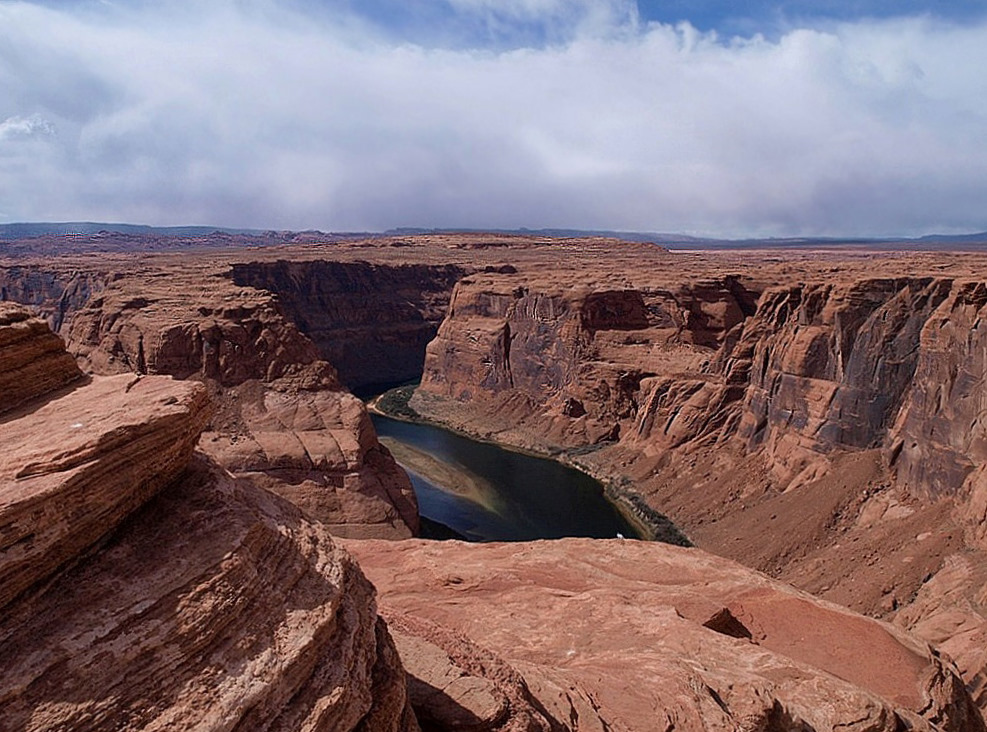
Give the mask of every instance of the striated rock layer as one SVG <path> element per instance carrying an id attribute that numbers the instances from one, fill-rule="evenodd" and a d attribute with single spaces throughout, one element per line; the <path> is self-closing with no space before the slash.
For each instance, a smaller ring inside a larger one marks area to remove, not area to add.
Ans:
<path id="1" fill-rule="evenodd" d="M 819 601 L 730 562 L 702 552 L 653 543 L 569 539 L 551 542 L 469 545 L 452 542 L 346 542 L 380 592 L 381 613 L 399 630 L 398 641 L 412 681 L 412 698 L 421 719 L 458 720 L 462 727 L 477 730 L 830 730 L 982 730 L 985 725 L 952 666 L 924 644 L 889 626 Z"/>
<path id="2" fill-rule="evenodd" d="M 987 286 L 959 265 L 953 277 L 910 270 L 903 262 L 885 261 L 890 276 L 876 278 L 863 271 L 825 278 L 823 257 L 793 283 L 777 273 L 677 282 L 666 274 L 630 273 L 619 290 L 605 280 L 587 286 L 585 272 L 562 267 L 552 272 L 471 275 L 459 284 L 437 338 L 428 348 L 423 384 L 410 404 L 421 413 L 490 439 L 563 456 L 666 512 L 701 546 L 742 561 L 856 609 L 890 618 L 912 601 L 920 604 L 897 621 L 951 647 L 971 688 L 987 688 L 987 665 L 977 646 L 987 630 L 979 573 L 955 570 L 987 562 L 987 480 L 982 385 L 987 376 L 982 337 Z M 946 591 L 932 602 L 925 583 Z M 929 583 L 941 571 L 943 583 Z"/>
<path id="3" fill-rule="evenodd" d="M 208 397 L 200 385 L 176 383 L 164 377 L 136 379 L 126 376 L 101 378 L 18 419 L 0 424 L 0 443 L 5 447 L 0 458 L 0 483 L 3 487 L 3 503 L 0 518 L 0 607 L 97 542 L 124 518 L 177 478 L 185 468 L 209 414 Z"/>
<path id="4" fill-rule="evenodd" d="M 334 545 L 326 529 L 281 498 L 233 477 L 204 458 L 189 459 L 210 409 L 203 385 L 163 377 L 105 376 L 42 404 L 34 402 L 0 424 L 0 567 L 0 730 L 149 730 L 153 729 L 414 732 L 418 727 L 407 701 L 405 676 L 392 641 L 376 612 L 373 589 L 346 553 Z M 17 323 L 0 325 L 0 337 Z M 0 347 L 0 365 L 9 351 Z"/>
<path id="5" fill-rule="evenodd" d="M 406 704 L 404 676 L 391 640 L 374 611 L 373 589 L 345 553 L 335 547 L 323 527 L 309 522 L 287 502 L 248 484 L 237 483 L 201 462 L 193 474 L 152 500 L 114 532 L 102 550 L 5 609 L 0 624 L 0 650 L 5 666 L 0 686 L 0 728 L 13 730 L 202 729 L 398 731 L 418 729 Z"/>
<path id="6" fill-rule="evenodd" d="M 192 272 L 188 282 L 198 284 L 193 296 L 175 289 L 171 278 L 136 277 L 111 284 L 74 315 L 67 336 L 72 349 L 85 365 L 97 373 L 158 373 L 205 382 L 218 408 L 202 441 L 202 448 L 228 469 L 286 497 L 342 536 L 408 537 L 418 530 L 417 506 L 409 479 L 378 442 L 364 404 L 343 389 L 332 366 L 321 358 L 313 343 L 287 320 L 271 294 L 232 285 L 225 278 Z"/>
<path id="7" fill-rule="evenodd" d="M 219 406 L 203 445 L 225 465 L 281 492 L 350 535 L 407 536 L 411 519 L 398 469 L 368 431 L 359 406 L 343 397 L 326 355 L 353 371 L 364 346 L 381 356 L 365 370 L 376 381 L 391 367 L 406 368 L 450 297 L 449 313 L 427 353 L 424 381 L 414 403 L 422 413 L 497 441 L 556 455 L 605 479 L 614 491 L 669 515 L 699 546 L 738 560 L 839 603 L 915 630 L 953 655 L 982 707 L 987 709 L 987 603 L 983 598 L 987 501 L 982 427 L 984 256 L 977 254 L 799 250 L 670 253 L 656 246 L 603 240 L 463 234 L 381 237 L 347 242 L 309 232 L 286 246 L 164 254 L 34 257 L 0 261 L 0 297 L 29 301 L 56 324 L 84 363 L 106 373 L 146 370 L 202 379 Z M 367 288 L 388 281 L 386 307 L 370 308 Z M 445 267 L 464 273 L 453 297 Z M 102 246 L 72 239 L 67 248 Z"/>
<path id="8" fill-rule="evenodd" d="M 6 412 L 39 395 L 56 390 L 81 378 L 82 374 L 72 357 L 66 353 L 63 341 L 49 330 L 47 323 L 31 316 L 29 312 L 16 304 L 0 302 L 0 395 L 0 413 Z"/>

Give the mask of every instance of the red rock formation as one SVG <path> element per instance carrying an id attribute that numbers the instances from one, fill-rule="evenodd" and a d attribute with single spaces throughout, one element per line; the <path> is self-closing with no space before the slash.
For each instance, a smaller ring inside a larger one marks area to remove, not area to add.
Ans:
<path id="1" fill-rule="evenodd" d="M 458 700 L 459 711 L 472 708 L 473 729 L 781 730 L 802 729 L 933 730 L 979 730 L 985 726 L 954 670 L 928 647 L 889 626 L 819 601 L 734 564 L 699 551 L 652 543 L 568 539 L 520 544 L 466 545 L 454 542 L 346 542 L 380 592 L 381 612 L 401 629 L 399 643 L 412 679 L 445 693 L 417 698 L 421 715 L 443 715 Z"/>
<path id="2" fill-rule="evenodd" d="M 287 320 L 270 294 L 231 285 L 223 278 L 210 283 L 197 273 L 188 278 L 201 290 L 187 294 L 176 290 L 169 277 L 149 276 L 116 281 L 73 317 L 67 339 L 82 362 L 97 373 L 160 373 L 205 381 L 219 407 L 201 446 L 225 467 L 289 498 L 340 535 L 406 537 L 418 530 L 417 504 L 408 478 L 378 442 L 362 402 L 343 390 L 331 365 L 323 360 L 310 340 Z"/>
<path id="3" fill-rule="evenodd" d="M 637 412 L 642 381 L 672 371 L 677 374 L 702 371 L 714 345 L 719 344 L 729 330 L 741 322 L 752 297 L 732 278 L 681 285 L 678 289 L 607 289 L 581 283 L 578 273 L 566 272 L 533 280 L 515 275 L 478 274 L 458 283 L 447 318 L 427 351 L 423 381 L 412 405 L 424 412 L 458 424 L 455 403 L 466 405 L 464 427 L 487 435 L 500 433 L 504 441 L 539 448 L 593 444 L 618 439 Z M 478 409 L 483 418 L 469 420 L 469 411 Z"/>
<path id="4" fill-rule="evenodd" d="M 424 384 L 415 402 L 421 411 L 500 442 L 557 452 L 672 516 L 698 544 L 784 578 L 827 598 L 913 628 L 948 649 L 987 709 L 981 565 L 987 564 L 987 473 L 983 453 L 979 383 L 985 378 L 980 341 L 984 259 L 981 255 L 795 252 L 679 253 L 601 240 L 474 235 L 423 236 L 321 244 L 310 236 L 304 246 L 199 255 L 59 259 L 58 265 L 21 261 L 0 269 L 0 287 L 36 303 L 49 317 L 79 305 L 66 282 L 90 282 L 107 296 L 87 317 L 96 330 L 70 331 L 81 355 L 109 370 L 160 369 L 204 379 L 220 402 L 207 443 L 213 453 L 262 484 L 296 492 L 292 500 L 320 502 L 344 532 L 390 524 L 403 489 L 384 477 L 394 463 L 365 436 L 365 419 L 337 393 L 331 370 L 321 360 L 334 343 L 347 343 L 332 358 L 350 359 L 364 343 L 405 363 L 404 336 L 420 344 L 423 322 L 434 323 L 447 284 L 422 295 L 395 270 L 437 273 L 447 264 L 468 273 L 429 352 Z M 383 273 L 411 306 L 364 310 L 369 272 Z M 227 274 L 236 269 L 278 295 L 232 284 Z M 484 699 L 509 698 L 509 684 L 479 693 Z M 323 341 L 314 349 L 292 318 Z M 107 269 L 127 274 L 110 285 Z M 324 290 L 313 272 L 331 275 Z"/>
<path id="5" fill-rule="evenodd" d="M 230 475 L 201 457 L 188 464 L 208 411 L 204 387 L 157 376 L 98 377 L 88 384 L 0 423 L 0 626 L 0 730 L 238 729 L 414 732 L 418 728 L 406 699 L 406 680 L 392 642 L 374 607 L 373 588 L 325 530 L 286 501 Z M 17 348 L 0 347 L 0 371 Z M 6 331 L 24 320 L 0 325 L 0 344 Z"/>
<path id="6" fill-rule="evenodd" d="M 39 395 L 59 389 L 81 378 L 82 374 L 72 358 L 66 353 L 62 340 L 51 332 L 44 321 L 32 317 L 28 311 L 11 303 L 0 302 L 0 349 L 4 355 L 0 363 L 0 392 L 3 396 L 0 402 L 0 413 L 6 412 Z"/>
<path id="7" fill-rule="evenodd" d="M 951 570 L 985 561 L 983 538 L 987 533 L 987 456 L 981 421 L 980 385 L 987 376 L 981 341 L 984 284 L 934 276 L 859 277 L 767 287 L 754 308 L 734 294 L 735 306 L 722 306 L 738 288 L 721 287 L 713 305 L 709 289 L 691 291 L 706 304 L 680 310 L 721 312 L 698 331 L 670 308 L 648 307 L 647 277 L 638 274 L 636 292 L 580 286 L 578 272 L 562 271 L 535 277 L 473 275 L 459 287 L 437 340 L 429 348 L 422 388 L 411 404 L 421 412 L 488 438 L 549 452 L 568 451 L 572 460 L 647 497 L 654 508 L 670 513 L 698 543 L 871 613 L 892 613 L 914 599 L 920 606 L 901 615 L 901 623 L 950 648 L 971 686 L 987 688 L 987 659 L 977 648 L 987 632 L 975 573 Z M 941 570 L 940 594 L 928 594 L 922 586 Z M 908 564 L 890 560 L 902 545 L 908 546 Z M 913 537 L 929 535 L 933 539 L 916 545 Z M 676 303 L 691 302 L 679 292 Z"/>

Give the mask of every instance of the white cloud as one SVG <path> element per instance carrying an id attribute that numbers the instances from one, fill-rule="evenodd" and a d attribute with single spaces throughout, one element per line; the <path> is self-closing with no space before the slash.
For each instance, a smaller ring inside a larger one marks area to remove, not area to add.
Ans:
<path id="1" fill-rule="evenodd" d="M 961 27 L 911 19 L 796 30 L 777 39 L 718 39 L 685 25 L 637 27 L 624 2 L 518 0 L 449 0 L 466 13 L 504 13 L 567 24 L 567 42 L 506 51 L 432 49 L 388 42 L 350 21 L 312 20 L 260 2 L 199 5 L 179 1 L 119 9 L 60 11 L 0 0 L 0 185 L 0 207 L 18 220 L 89 219 L 333 229 L 375 229 L 397 226 L 560 226 L 696 232 L 723 235 L 776 234 L 880 234 L 987 228 L 987 25 Z M 44 140 L 43 148 L 14 144 L 25 131 Z"/>
<path id="2" fill-rule="evenodd" d="M 33 138 L 52 136 L 56 133 L 53 124 L 39 115 L 33 115 L 29 117 L 12 116 L 0 122 L 0 143 L 8 141 L 25 140 Z"/>

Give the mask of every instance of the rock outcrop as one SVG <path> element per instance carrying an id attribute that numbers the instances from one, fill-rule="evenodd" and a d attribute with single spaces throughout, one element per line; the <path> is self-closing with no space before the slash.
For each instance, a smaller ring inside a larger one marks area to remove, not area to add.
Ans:
<path id="1" fill-rule="evenodd" d="M 0 730 L 201 729 L 376 731 L 412 732 L 418 728 L 406 698 L 406 681 L 393 643 L 375 609 L 373 589 L 346 553 L 334 545 L 326 529 L 281 498 L 231 476 L 213 463 L 191 455 L 210 410 L 204 386 L 160 376 L 120 376 L 96 378 L 67 394 L 30 403 L 0 424 L 0 656 L 5 670 L 0 681 Z M 12 351 L 0 345 L 0 369 Z M 0 325 L 0 343 L 6 331 L 24 321 Z"/>
<path id="2" fill-rule="evenodd" d="M 924 608 L 901 613 L 901 624 L 949 647 L 960 660 L 965 679 L 976 689 L 987 685 L 987 665 L 977 646 L 987 627 L 976 573 L 949 569 L 983 563 L 987 523 L 987 455 L 982 382 L 987 376 L 982 333 L 987 290 L 981 280 L 919 273 L 878 278 L 863 274 L 829 280 L 810 270 L 800 284 L 750 280 L 742 288 L 735 277 L 675 291 L 676 308 L 655 300 L 660 290 L 639 274 L 627 289 L 580 285 L 580 273 L 563 270 L 547 275 L 472 275 L 457 288 L 447 319 L 428 350 L 422 386 L 411 403 L 419 412 L 489 439 L 561 455 L 640 496 L 676 521 L 697 543 L 865 612 L 891 617 L 914 600 Z M 945 601 L 923 587 L 946 585 Z"/>
<path id="3" fill-rule="evenodd" d="M 633 541 L 568 539 L 548 543 L 466 545 L 453 542 L 346 542 L 380 592 L 381 613 L 400 630 L 398 641 L 413 684 L 426 692 L 411 696 L 421 718 L 447 718 L 455 713 L 469 720 L 474 730 L 791 730 L 795 729 L 926 730 L 982 730 L 985 726 L 953 668 L 928 647 L 892 627 L 821 602 L 742 567 L 697 550 Z"/>
<path id="4" fill-rule="evenodd" d="M 484 272 L 461 281 L 454 292 L 448 316 L 427 351 L 422 384 L 411 404 L 418 410 L 456 423 L 456 403 L 484 414 L 472 424 L 463 424 L 471 431 L 496 434 L 507 442 L 538 448 L 579 446 L 617 440 L 637 414 L 643 381 L 665 374 L 701 374 L 714 350 L 753 306 L 754 296 L 733 277 L 681 285 L 675 289 L 613 289 L 585 284 L 577 271 L 535 278 Z"/>
<path id="5" fill-rule="evenodd" d="M 0 302 L 0 348 L 4 357 L 0 361 L 0 414 L 11 410 L 36 396 L 56 390 L 83 377 L 72 356 L 66 353 L 63 341 L 50 330 L 47 324 L 16 304 Z"/>
<path id="6" fill-rule="evenodd" d="M 194 296 L 175 289 L 166 277 L 137 277 L 113 283 L 74 315 L 66 337 L 80 361 L 96 373 L 156 373 L 205 382 L 219 408 L 203 438 L 202 448 L 228 469 L 288 498 L 341 536 L 410 537 L 418 528 L 417 506 L 409 479 L 378 442 L 363 403 L 344 390 L 331 364 L 323 360 L 312 342 L 287 320 L 271 293 L 233 286 L 224 278 L 192 273 L 188 281 L 199 283 Z"/>

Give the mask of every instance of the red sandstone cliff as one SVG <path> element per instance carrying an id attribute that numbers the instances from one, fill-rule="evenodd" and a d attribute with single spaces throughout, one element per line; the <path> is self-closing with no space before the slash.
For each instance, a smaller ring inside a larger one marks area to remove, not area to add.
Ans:
<path id="1" fill-rule="evenodd" d="M 203 729 L 412 731 L 418 729 L 406 700 L 404 674 L 389 635 L 376 614 L 372 587 L 324 529 L 282 499 L 232 477 L 192 452 L 210 411 L 205 387 L 162 376 L 99 376 L 71 391 L 46 397 L 50 383 L 25 382 L 31 393 L 21 411 L 0 420 L 0 646 L 4 672 L 0 681 L 0 730 Z M 43 347 L 52 337 L 41 321 L 27 320 L 5 307 L 0 327 L 0 375 L 21 371 L 24 343 L 22 323 L 31 323 L 34 342 Z"/>
<path id="2" fill-rule="evenodd" d="M 981 337 L 985 284 L 930 276 L 868 278 L 745 289 L 733 278 L 665 290 L 647 285 L 647 275 L 636 274 L 637 287 L 620 291 L 586 286 L 578 271 L 560 271 L 549 275 L 473 275 L 458 285 L 448 316 L 427 353 L 424 379 L 411 405 L 424 414 L 499 441 L 550 452 L 569 451 L 569 458 L 649 499 L 653 507 L 669 513 L 699 543 L 868 612 L 889 614 L 914 601 L 924 608 L 901 613 L 899 622 L 951 647 L 974 688 L 984 687 L 987 658 L 976 648 L 986 636 L 977 572 L 962 569 L 983 563 L 987 463 L 982 424 L 982 384 L 987 375 Z M 925 584 L 942 588 L 934 604 L 923 590 Z"/>
<path id="3" fill-rule="evenodd" d="M 363 404 L 343 389 L 331 364 L 323 360 L 313 343 L 288 320 L 272 294 L 232 284 L 223 277 L 186 272 L 185 284 L 176 284 L 174 273 L 153 272 L 116 281 L 74 314 L 66 333 L 70 348 L 93 373 L 156 373 L 205 382 L 219 408 L 202 440 L 202 448 L 231 471 L 279 493 L 341 535 L 407 537 L 418 530 L 417 505 L 408 478 L 378 442 Z"/>

